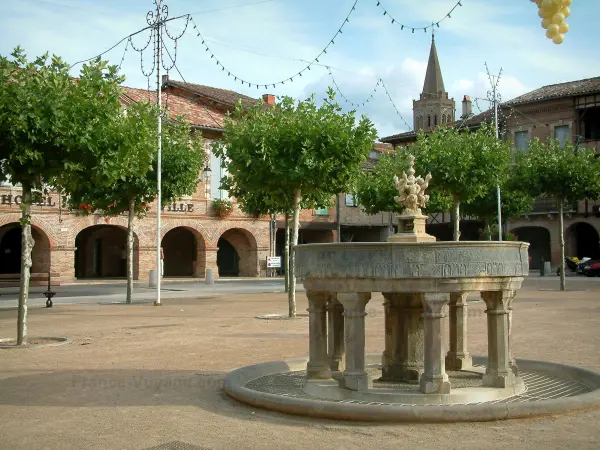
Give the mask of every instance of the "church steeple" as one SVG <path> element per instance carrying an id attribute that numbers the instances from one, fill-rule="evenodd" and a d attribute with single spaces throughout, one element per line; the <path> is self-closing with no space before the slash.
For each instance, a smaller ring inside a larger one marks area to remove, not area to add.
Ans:
<path id="1" fill-rule="evenodd" d="M 422 92 L 420 96 L 419 100 L 413 100 L 413 115 L 414 131 L 422 130 L 429 131 L 440 125 L 449 125 L 455 121 L 455 104 L 454 99 L 449 98 L 448 94 L 445 89 L 433 33 L 427 68 Z"/>
<path id="2" fill-rule="evenodd" d="M 426 96 L 442 96 L 445 91 L 444 84 L 436 48 L 434 35 L 432 33 L 432 40 L 426 74 L 422 93 Z"/>

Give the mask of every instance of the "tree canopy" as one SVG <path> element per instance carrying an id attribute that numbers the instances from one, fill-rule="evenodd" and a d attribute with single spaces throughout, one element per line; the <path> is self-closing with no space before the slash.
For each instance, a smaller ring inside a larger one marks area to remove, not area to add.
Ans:
<path id="1" fill-rule="evenodd" d="M 238 103 L 234 115 L 225 121 L 223 139 L 214 146 L 215 154 L 224 158 L 226 170 L 229 174 L 222 182 L 223 187 L 242 199 L 247 198 L 247 207 L 265 212 L 279 212 L 294 211 L 293 244 L 297 243 L 298 235 L 299 210 L 304 201 L 316 204 L 339 193 L 348 191 L 359 177 L 376 135 L 376 130 L 366 115 L 357 120 L 354 111 L 343 113 L 341 108 L 336 104 L 334 91 L 330 88 L 327 96 L 320 106 L 316 104 L 314 95 L 307 100 L 298 102 L 289 97 L 284 97 L 280 103 L 272 107 L 261 103 L 246 110 Z M 295 316 L 295 300 L 293 282 L 290 291 L 290 316 Z M 293 281 L 294 258 L 292 253 L 291 273 Z"/>
<path id="2" fill-rule="evenodd" d="M 560 289 L 564 290 L 565 286 L 563 210 L 565 202 L 572 203 L 584 199 L 596 200 L 600 198 L 600 161 L 595 151 L 587 148 L 574 148 L 570 141 L 561 146 L 557 140 L 548 139 L 546 142 L 535 139 L 529 142 L 526 152 L 520 149 L 516 154 L 515 176 L 519 183 L 525 190 L 533 195 L 555 198 L 558 204 L 559 218 L 558 222 L 561 254 L 560 267 Z"/>

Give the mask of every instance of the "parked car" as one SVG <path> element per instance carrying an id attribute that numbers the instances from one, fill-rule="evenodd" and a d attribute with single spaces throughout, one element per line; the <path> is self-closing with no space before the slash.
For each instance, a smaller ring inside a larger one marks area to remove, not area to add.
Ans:
<path id="1" fill-rule="evenodd" d="M 595 261 L 590 264 L 585 266 L 583 270 L 583 274 L 589 277 L 600 276 L 600 261 Z"/>

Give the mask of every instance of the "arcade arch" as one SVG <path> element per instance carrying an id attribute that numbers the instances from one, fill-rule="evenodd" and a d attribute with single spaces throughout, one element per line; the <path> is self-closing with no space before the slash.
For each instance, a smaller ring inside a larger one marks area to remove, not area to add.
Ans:
<path id="1" fill-rule="evenodd" d="M 206 264 L 205 248 L 206 249 L 204 238 L 198 231 L 192 228 L 183 226 L 179 226 L 173 228 L 166 233 L 162 239 L 161 244 L 164 254 L 164 277 L 204 277 Z"/>
<path id="2" fill-rule="evenodd" d="M 126 248 L 127 232 L 125 228 L 120 226 L 102 224 L 84 228 L 77 235 L 75 241 L 75 277 L 79 279 L 84 278 L 113 278 L 126 277 Z M 135 280 L 139 278 L 139 249 L 138 236 L 134 232 L 133 268 Z"/>
<path id="3" fill-rule="evenodd" d="M 565 233 L 565 253 L 566 255 L 580 258 L 587 257 L 594 259 L 600 259 L 600 237 L 598 232 L 591 224 L 584 222 L 576 222 L 568 227 Z"/>
<path id="4" fill-rule="evenodd" d="M 219 276 L 226 277 L 254 277 L 259 276 L 257 244 L 255 237 L 249 231 L 239 228 L 231 228 L 222 233 L 218 241 L 217 260 L 217 264 L 219 272 Z"/>
<path id="5" fill-rule="evenodd" d="M 22 229 L 20 223 L 10 223 L 0 227 L 0 274 L 20 274 L 21 258 Z M 48 236 L 39 228 L 32 224 L 31 228 L 34 241 L 34 246 L 32 250 L 32 262 L 31 273 L 46 273 L 50 272 L 51 264 L 51 245 Z"/>
<path id="6" fill-rule="evenodd" d="M 540 269 L 542 259 L 545 261 L 551 261 L 551 244 L 550 233 L 547 228 L 539 226 L 524 226 L 509 230 L 516 235 L 519 241 L 528 242 L 530 245 L 528 252 L 530 257 L 530 269 Z"/>

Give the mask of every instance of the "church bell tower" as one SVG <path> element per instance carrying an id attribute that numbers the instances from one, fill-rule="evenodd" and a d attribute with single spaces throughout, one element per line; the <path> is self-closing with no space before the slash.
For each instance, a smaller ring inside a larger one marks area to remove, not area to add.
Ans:
<path id="1" fill-rule="evenodd" d="M 439 125 L 449 125 L 455 121 L 455 100 L 449 97 L 445 89 L 437 53 L 434 36 L 432 34 L 432 40 L 427 69 L 423 89 L 419 100 L 413 100 L 413 129 L 417 131 L 421 130 L 430 131 Z"/>

